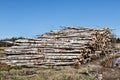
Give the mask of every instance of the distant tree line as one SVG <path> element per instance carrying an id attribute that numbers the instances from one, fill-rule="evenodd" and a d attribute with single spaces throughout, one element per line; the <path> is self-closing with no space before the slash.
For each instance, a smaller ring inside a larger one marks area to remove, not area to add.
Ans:
<path id="1" fill-rule="evenodd" d="M 8 38 L 0 40 L 0 47 L 9 47 L 13 45 L 15 44 L 6 43 L 8 42 L 5 41 L 10 41 L 14 43 L 16 41 L 14 40 L 20 39 L 24 39 L 24 37 L 11 37 L 13 38 Z"/>
<path id="2" fill-rule="evenodd" d="M 116 41 L 118 43 L 120 43 L 120 38 L 117 38 Z"/>

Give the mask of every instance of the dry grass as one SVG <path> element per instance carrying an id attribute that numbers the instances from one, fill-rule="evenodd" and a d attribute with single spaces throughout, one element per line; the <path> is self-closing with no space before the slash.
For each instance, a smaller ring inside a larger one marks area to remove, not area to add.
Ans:
<path id="1" fill-rule="evenodd" d="M 9 71 L 10 70 L 10 66 L 4 63 L 1 63 L 0 61 L 0 71 Z"/>
<path id="2" fill-rule="evenodd" d="M 108 68 L 112 68 L 115 60 L 116 58 L 120 57 L 120 54 L 115 54 L 113 55 L 112 55 L 108 57 L 104 58 L 104 59 L 101 63 L 102 66 Z"/>
<path id="3" fill-rule="evenodd" d="M 33 68 L 27 69 L 29 68 L 24 68 L 20 70 L 11 69 L 8 73 L 8 71 L 3 71 L 0 73 L 1 79 L 2 80 L 96 80 L 90 76 L 82 74 L 81 75 L 81 71 L 84 71 L 80 69 L 76 69 L 72 67 L 60 67 L 56 69 L 43 69 L 39 68 L 35 69 L 37 68 Z"/>

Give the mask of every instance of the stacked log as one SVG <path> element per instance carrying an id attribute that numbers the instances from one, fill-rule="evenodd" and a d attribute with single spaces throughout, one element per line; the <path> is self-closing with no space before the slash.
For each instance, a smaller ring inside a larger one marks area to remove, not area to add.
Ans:
<path id="1" fill-rule="evenodd" d="M 6 58 L 1 61 L 10 65 L 20 65 L 33 66 L 37 66 L 46 65 L 44 66 L 51 65 L 70 65 L 76 63 L 76 62 L 82 64 L 82 63 L 86 63 L 99 57 L 111 54 L 114 50 L 115 47 L 114 46 L 115 40 L 112 34 L 111 33 L 110 29 L 106 28 L 98 29 L 87 28 L 75 27 L 67 27 L 61 30 L 53 30 L 55 31 L 48 32 L 42 35 L 39 35 L 37 39 L 20 39 L 15 41 L 15 43 L 19 46 L 13 46 L 5 50 L 6 52 Z"/>

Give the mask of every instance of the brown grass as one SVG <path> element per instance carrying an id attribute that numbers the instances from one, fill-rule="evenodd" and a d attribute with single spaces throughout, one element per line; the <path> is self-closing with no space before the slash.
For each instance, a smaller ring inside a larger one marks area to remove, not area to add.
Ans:
<path id="1" fill-rule="evenodd" d="M 72 67 L 58 67 L 60 68 L 53 69 L 49 69 L 33 68 L 24 68 L 20 70 L 11 69 L 8 73 L 8 71 L 3 71 L 0 73 L 1 77 L 2 80 L 96 80 L 92 77 L 87 75 L 81 74 L 82 73 L 80 72 L 85 70 L 77 69 L 76 69 Z"/>
<path id="2" fill-rule="evenodd" d="M 105 58 L 101 63 L 102 66 L 108 68 L 112 68 L 113 66 L 113 64 L 116 58 L 120 57 L 120 54 L 115 54 L 111 56 Z"/>
<path id="3" fill-rule="evenodd" d="M 1 63 L 0 61 L 0 71 L 8 71 L 10 68 L 10 66 L 4 63 Z"/>

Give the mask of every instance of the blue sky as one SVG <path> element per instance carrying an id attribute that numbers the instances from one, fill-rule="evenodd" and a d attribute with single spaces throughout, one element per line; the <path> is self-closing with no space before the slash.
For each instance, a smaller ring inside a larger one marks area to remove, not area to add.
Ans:
<path id="1" fill-rule="evenodd" d="M 23 36 L 24 37 L 34 37 L 39 34 L 42 34 L 51 30 L 60 29 L 60 26 L 74 26 L 93 27 L 100 27 L 98 28 L 104 27 L 108 27 L 112 29 L 113 29 L 113 33 L 118 37 L 120 37 L 120 0 L 0 0 L 0 39 L 6 38 Z"/>

